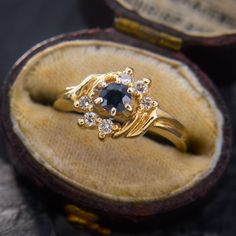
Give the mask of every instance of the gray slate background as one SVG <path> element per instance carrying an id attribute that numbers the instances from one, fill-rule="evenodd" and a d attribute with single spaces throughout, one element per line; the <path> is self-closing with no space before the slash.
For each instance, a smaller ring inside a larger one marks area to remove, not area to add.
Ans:
<path id="1" fill-rule="evenodd" d="M 108 27 L 112 25 L 112 17 L 107 8 L 103 5 L 101 0 L 36 0 L 0 0 L 0 82 L 1 84 L 12 64 L 27 50 L 37 43 L 52 36 L 67 32 L 96 27 Z M 40 201 L 38 194 L 21 180 L 15 178 L 14 172 L 8 161 L 4 151 L 3 136 L 0 132 L 0 236 L 64 236 L 89 235 L 86 233 L 76 229 L 65 221 L 64 217 L 51 209 Z M 231 236 L 236 235 L 236 144 L 234 141 L 233 154 L 226 172 L 223 178 L 218 185 L 214 192 L 215 196 L 211 198 L 209 204 L 203 208 L 193 212 L 177 222 L 166 226 L 158 226 L 147 233 L 146 231 L 123 233 L 122 235 L 126 235 L 195 236 Z M 236 74 L 233 67 L 230 74 L 226 74 L 227 66 L 222 68 L 218 65 L 219 61 L 214 61 L 212 66 L 205 60 L 202 64 L 200 57 L 194 56 L 192 59 L 196 61 L 203 70 L 208 73 L 218 86 L 229 108 L 234 130 L 236 129 Z M 236 52 L 229 50 L 228 59 L 232 58 L 236 58 Z M 111 235 L 121 235 L 121 234 L 115 231 Z M 191 58 L 191 52 L 186 52 Z"/>

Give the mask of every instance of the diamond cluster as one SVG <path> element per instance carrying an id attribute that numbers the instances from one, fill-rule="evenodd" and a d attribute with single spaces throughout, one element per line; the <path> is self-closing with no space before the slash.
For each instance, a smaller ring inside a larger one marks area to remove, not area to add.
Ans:
<path id="1" fill-rule="evenodd" d="M 97 127 L 99 132 L 99 138 L 104 139 L 106 135 L 112 134 L 120 128 L 120 124 L 114 121 L 117 117 L 126 114 L 126 117 L 130 117 L 134 116 L 138 109 L 140 110 L 147 111 L 157 106 L 157 102 L 152 100 L 153 99 L 147 96 L 151 81 L 145 78 L 141 80 L 135 81 L 133 74 L 133 69 L 127 67 L 126 70 L 122 72 L 111 72 L 112 76 L 108 76 L 104 78 L 102 82 L 99 83 L 95 91 L 92 91 L 93 97 L 85 95 L 81 96 L 76 104 L 78 108 L 85 112 L 84 117 L 78 120 L 78 124 L 81 126 L 92 127 Z"/>

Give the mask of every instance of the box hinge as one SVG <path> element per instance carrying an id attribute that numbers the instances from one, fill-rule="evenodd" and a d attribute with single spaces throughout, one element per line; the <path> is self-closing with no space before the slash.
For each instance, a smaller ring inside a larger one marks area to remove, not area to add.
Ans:
<path id="1" fill-rule="evenodd" d="M 133 20 L 127 18 L 119 17 L 117 19 L 116 17 L 114 24 L 116 29 L 123 32 L 136 37 L 143 40 L 156 45 L 165 47 L 174 50 L 178 51 L 181 49 L 182 45 L 182 39 L 163 32 L 157 30 L 147 26 L 141 24 Z"/>

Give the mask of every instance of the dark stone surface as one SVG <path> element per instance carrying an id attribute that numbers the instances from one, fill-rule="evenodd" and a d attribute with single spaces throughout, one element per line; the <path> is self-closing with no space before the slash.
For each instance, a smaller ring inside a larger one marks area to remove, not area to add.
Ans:
<path id="1" fill-rule="evenodd" d="M 49 1 L 45 0 L 38 1 L 34 0 L 1 0 L 0 5 L 0 27 L 1 31 L 0 44 L 0 82 L 1 84 L 7 72 L 18 57 L 35 44 L 52 36 L 67 32 L 89 28 L 98 26 L 103 27 L 111 26 L 112 22 L 111 15 L 103 4 L 101 0 L 73 0 L 69 1 L 65 0 L 53 0 Z M 0 136 L 0 236 L 26 236 L 30 235 L 41 236 L 63 236 L 88 235 L 88 234 L 68 224 L 63 216 L 41 201 L 40 194 L 34 189 L 18 178 L 15 178 L 14 172 L 12 168 L 9 164 L 5 154 L 2 133 Z M 236 234 L 236 144 L 234 140 L 233 154 L 225 175 L 213 192 L 209 202 L 206 206 L 194 210 L 187 215 L 183 214 L 182 218 L 167 225 L 153 225 L 152 229 L 148 230 L 142 230 L 123 234 L 127 235 L 194 236 L 232 236 Z M 228 64 L 222 64 L 223 60 L 206 60 L 201 64 L 199 54 L 196 56 L 188 54 L 196 59 L 201 68 L 209 74 L 216 83 L 222 85 L 219 88 L 228 106 L 232 120 L 233 128 L 236 131 L 236 74 L 234 69 L 228 70 Z M 111 235 L 122 235 L 115 230 Z M 236 55 L 230 50 L 233 59 Z M 216 59 L 215 52 L 214 59 Z"/>
<path id="2" fill-rule="evenodd" d="M 113 107 L 117 109 L 117 112 L 121 112 L 124 111 L 125 107 L 123 106 L 127 103 L 130 104 L 131 99 L 131 95 L 127 93 L 128 86 L 122 84 L 112 83 L 105 88 L 101 90 L 100 95 L 103 99 L 103 101 L 101 104 L 102 107 L 107 110 L 110 111 Z"/>

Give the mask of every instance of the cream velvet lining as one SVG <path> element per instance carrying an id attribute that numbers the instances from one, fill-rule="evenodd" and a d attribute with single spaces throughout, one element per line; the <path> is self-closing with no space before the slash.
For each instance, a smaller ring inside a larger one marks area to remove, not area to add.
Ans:
<path id="1" fill-rule="evenodd" d="M 20 138 L 35 159 L 58 177 L 78 188 L 93 192 L 98 195 L 116 200 L 125 201 L 160 200 L 184 191 L 198 182 L 212 171 L 219 157 L 222 144 L 222 133 L 223 119 L 221 114 L 208 91 L 201 86 L 197 78 L 188 67 L 181 63 L 147 51 L 111 42 L 92 40 L 76 40 L 61 43 L 43 50 L 30 59 L 19 74 L 16 81 L 13 85 L 10 92 L 11 118 L 14 125 L 14 131 Z M 158 100 L 162 108 L 174 116 L 185 125 L 199 154 L 183 153 L 173 147 L 161 144 L 145 137 L 133 139 L 108 139 L 104 142 L 98 141 L 96 130 L 80 129 L 77 125 L 78 114 L 58 112 L 44 102 L 52 102 L 60 91 L 66 87 L 80 83 L 88 74 L 122 70 L 128 66 L 135 68 L 135 78 L 150 77 L 153 81 L 149 94 Z"/>

